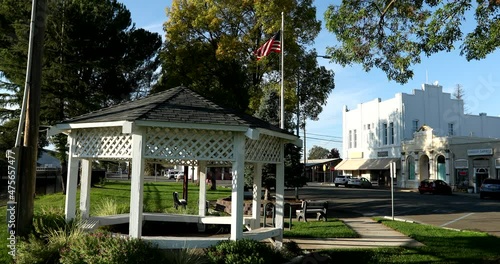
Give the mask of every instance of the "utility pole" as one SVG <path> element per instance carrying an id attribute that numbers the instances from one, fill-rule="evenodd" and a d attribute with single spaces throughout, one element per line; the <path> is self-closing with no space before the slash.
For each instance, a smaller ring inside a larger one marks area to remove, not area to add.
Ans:
<path id="1" fill-rule="evenodd" d="M 20 174 L 17 180 L 17 209 L 16 213 L 17 231 L 17 236 L 26 236 L 31 232 L 34 208 L 34 201 L 36 178 L 36 170 L 39 130 L 40 97 L 41 93 L 42 63 L 42 54 L 46 21 L 46 0 L 33 0 L 32 18 L 35 18 L 30 27 L 35 27 L 30 32 L 30 45 L 28 54 L 28 61 L 25 91 L 26 109 L 20 110 L 25 113 L 25 120 L 19 120 L 24 123 L 24 141 L 22 145 L 23 152 L 21 156 Z"/>

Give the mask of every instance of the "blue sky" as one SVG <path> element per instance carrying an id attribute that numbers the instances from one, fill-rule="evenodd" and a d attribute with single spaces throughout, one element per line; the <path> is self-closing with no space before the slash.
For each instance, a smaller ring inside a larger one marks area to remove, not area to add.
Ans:
<path id="1" fill-rule="evenodd" d="M 350 109 L 356 108 L 358 104 L 378 98 L 385 100 L 393 97 L 397 93 L 412 93 L 413 89 L 420 89 L 423 83 L 433 83 L 437 80 L 443 87 L 443 91 L 451 93 L 459 83 L 465 91 L 465 102 L 467 113 L 476 114 L 483 112 L 491 116 L 500 116 L 500 76 L 498 68 L 500 60 L 500 52 L 496 51 L 480 61 L 467 62 L 465 58 L 459 55 L 459 51 L 445 53 L 445 52 L 422 58 L 422 63 L 413 67 L 415 77 L 406 84 L 402 85 L 388 81 L 386 75 L 376 68 L 366 73 L 359 64 L 344 68 L 325 59 L 318 58 L 319 64 L 335 71 L 335 89 L 330 95 L 327 103 L 317 121 L 308 120 L 306 128 L 306 142 L 308 151 L 314 144 L 328 149 L 337 148 L 342 154 L 342 111 L 343 105 L 347 105 Z M 138 28 L 142 28 L 165 35 L 161 26 L 166 20 L 165 8 L 172 5 L 170 0 L 120 0 L 131 12 L 133 21 Z M 315 48 L 319 54 L 324 54 L 327 47 L 335 44 L 336 40 L 334 35 L 325 30 L 323 22 L 322 30 L 311 48 Z M 337 1 L 316 0 L 315 4 L 317 8 L 317 18 L 323 20 L 323 14 L 329 4 Z M 468 28 L 474 25 L 466 22 Z"/>

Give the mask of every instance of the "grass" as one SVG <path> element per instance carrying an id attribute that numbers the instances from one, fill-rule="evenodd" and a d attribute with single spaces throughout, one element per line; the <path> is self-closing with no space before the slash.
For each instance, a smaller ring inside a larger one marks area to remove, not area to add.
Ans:
<path id="1" fill-rule="evenodd" d="M 342 222 L 338 220 L 330 220 L 326 221 L 320 221 L 298 222 L 292 222 L 292 226 L 291 231 L 285 228 L 283 236 L 287 238 L 293 237 L 308 238 L 352 238 L 359 237 L 357 233 L 347 226 Z"/>
<path id="2" fill-rule="evenodd" d="M 500 263 L 500 238 L 479 232 L 466 231 L 462 232 L 426 225 L 408 223 L 378 219 L 382 223 L 424 244 L 426 246 L 414 248 L 341 249 L 324 250 L 316 252 L 327 255 L 337 263 Z M 144 186 L 144 207 L 147 212 L 180 212 L 184 213 L 197 212 L 198 208 L 198 187 L 193 184 L 189 184 L 189 202 L 187 212 L 178 211 L 173 208 L 172 191 L 182 192 L 182 183 L 172 182 L 147 182 Z M 284 236 L 288 238 L 293 237 L 312 237 L 316 238 L 333 237 L 353 237 L 352 230 L 339 221 L 330 219 L 326 222 L 317 221 L 303 222 L 292 222 L 292 230 L 285 229 Z M 99 204 L 107 205 L 103 201 L 113 200 L 112 205 L 116 204 L 128 210 L 130 193 L 130 182 L 107 182 L 104 186 L 93 187 L 91 191 L 91 215 L 98 213 Z M 35 212 L 41 212 L 50 208 L 50 210 L 63 210 L 65 197 L 62 193 L 49 195 L 39 196 L 35 199 Z M 5 206 L 0 206 L 0 241 L 7 241 L 6 216 Z M 219 198 L 230 196 L 231 192 L 230 188 L 220 188 L 216 191 L 207 190 L 207 200 L 215 200 Z M 0 263 L 7 263 L 11 262 L 6 243 L 0 246 Z M 321 260 L 320 254 L 311 255 Z"/>
<path id="3" fill-rule="evenodd" d="M 172 193 L 175 191 L 182 193 L 182 182 L 145 182 L 144 189 L 143 203 L 145 212 L 160 212 L 185 213 L 198 214 L 198 199 L 199 187 L 192 183 L 188 185 L 189 202 L 186 210 L 176 210 L 173 206 L 173 198 Z M 130 196 L 130 182 L 124 181 L 109 181 L 102 186 L 91 187 L 91 202 L 90 215 L 95 215 L 100 214 L 104 211 L 112 212 L 111 207 L 115 205 L 119 205 L 118 212 L 129 212 Z M 34 207 L 35 214 L 48 210 L 60 210 L 64 213 L 65 195 L 61 193 L 36 196 Z M 12 258 L 8 255 L 7 240 L 8 236 L 6 218 L 6 207 L 4 202 L 0 208 L 0 241 L 6 241 L 0 244 L 0 263 L 10 263 Z M 207 189 L 206 196 L 206 200 L 214 200 L 231 195 L 231 189 L 220 186 L 217 190 L 213 190 Z M 78 208 L 80 194 L 78 190 L 77 197 L 77 210 Z"/>
<path id="4" fill-rule="evenodd" d="M 492 236 L 482 232 L 460 231 L 446 229 L 429 225 L 418 224 L 378 219 L 378 221 L 424 244 L 425 246 L 413 248 L 406 248 L 402 247 L 396 248 L 356 249 L 339 249 L 325 250 L 318 252 L 327 255 L 337 263 L 465 263 L 500 263 L 500 238 Z"/>

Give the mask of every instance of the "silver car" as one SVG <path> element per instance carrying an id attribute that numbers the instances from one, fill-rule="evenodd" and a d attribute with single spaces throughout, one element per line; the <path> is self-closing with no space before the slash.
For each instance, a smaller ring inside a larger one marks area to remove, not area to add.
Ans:
<path id="1" fill-rule="evenodd" d="M 494 179 L 488 178 L 484 180 L 483 181 L 480 187 L 480 199 L 484 199 L 486 197 L 492 197 L 497 196 L 495 197 L 500 197 L 500 179 Z"/>
<path id="2" fill-rule="evenodd" d="M 371 188 L 372 186 L 371 182 L 365 178 L 363 177 L 359 178 L 351 178 L 348 182 L 346 186 L 346 187 L 350 187 L 367 188 Z"/>

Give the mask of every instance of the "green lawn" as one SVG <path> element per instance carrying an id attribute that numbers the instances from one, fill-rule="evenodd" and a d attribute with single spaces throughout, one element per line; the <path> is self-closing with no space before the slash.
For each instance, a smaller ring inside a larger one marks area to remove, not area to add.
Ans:
<path id="1" fill-rule="evenodd" d="M 284 233 L 284 237 L 289 238 L 297 237 L 306 238 L 354 238 L 360 236 L 350 228 L 338 220 L 332 219 L 325 221 L 316 221 L 302 222 L 292 221 L 292 227 L 290 231 L 285 227 Z M 288 223 L 285 223 L 285 226 L 288 227 Z"/>
<path id="2" fill-rule="evenodd" d="M 413 248 L 390 248 L 366 249 L 345 249 L 325 250 L 320 252 L 328 255 L 337 263 L 462 263 L 466 264 L 473 263 L 500 263 L 500 238 L 492 236 L 482 232 L 462 231 L 456 231 L 428 225 L 409 223 L 379 219 L 380 222 L 424 244 L 426 246 Z"/>
<path id="3" fill-rule="evenodd" d="M 390 248 L 368 249 L 345 249 L 325 250 L 321 252 L 330 256 L 334 263 L 500 263 L 500 238 L 491 236 L 484 233 L 467 231 L 461 232 L 431 226 L 378 219 L 382 223 L 411 237 L 426 245 L 418 248 Z M 325 222 L 318 221 L 302 222 L 293 221 L 291 230 L 285 229 L 284 236 L 288 238 L 295 237 L 355 237 L 355 233 L 339 221 L 331 220 Z M 172 182 L 146 182 L 144 188 L 144 207 L 147 212 L 180 212 L 173 209 L 172 191 L 182 192 L 182 183 Z M 107 182 L 104 186 L 95 187 L 91 189 L 91 215 L 97 212 L 99 205 L 111 200 L 128 210 L 130 191 L 130 182 Z M 59 210 L 63 211 L 65 196 L 61 194 L 37 196 L 35 203 L 35 211 L 48 210 Z M 197 213 L 198 207 L 198 187 L 194 184 L 190 184 L 188 193 L 190 198 L 187 211 L 182 213 Z M 0 241 L 7 241 L 6 214 L 6 206 L 0 206 L 0 213 L 0 237 Z M 231 189 L 222 187 L 215 191 L 207 190 L 207 200 L 215 200 L 222 197 L 228 197 L 231 193 Z M 0 263 L 9 263 L 10 259 L 5 242 L 0 251 Z M 284 225 L 288 228 L 288 219 Z"/>
<path id="4" fill-rule="evenodd" d="M 199 187 L 192 183 L 188 184 L 188 202 L 187 210 L 181 210 L 177 211 L 173 206 L 173 198 L 172 193 L 175 191 L 182 193 L 182 182 L 146 182 L 144 185 L 144 212 L 174 212 L 198 214 L 198 199 Z M 130 182 L 124 181 L 109 181 L 104 185 L 91 188 L 91 206 L 90 215 L 95 214 L 103 204 L 112 201 L 120 206 L 128 213 L 130 199 Z M 35 199 L 35 213 L 40 212 L 44 210 L 64 212 L 65 195 L 61 193 L 37 196 Z M 207 200 L 214 200 L 231 195 L 231 188 L 219 187 L 218 190 L 207 190 Z M 7 241 L 6 206 L 0 206 L 0 241 Z M 0 263 L 9 263 L 11 258 L 8 254 L 7 242 L 0 247 Z M 80 193 L 78 191 L 77 198 L 77 209 L 79 202 L 79 197 Z"/>

